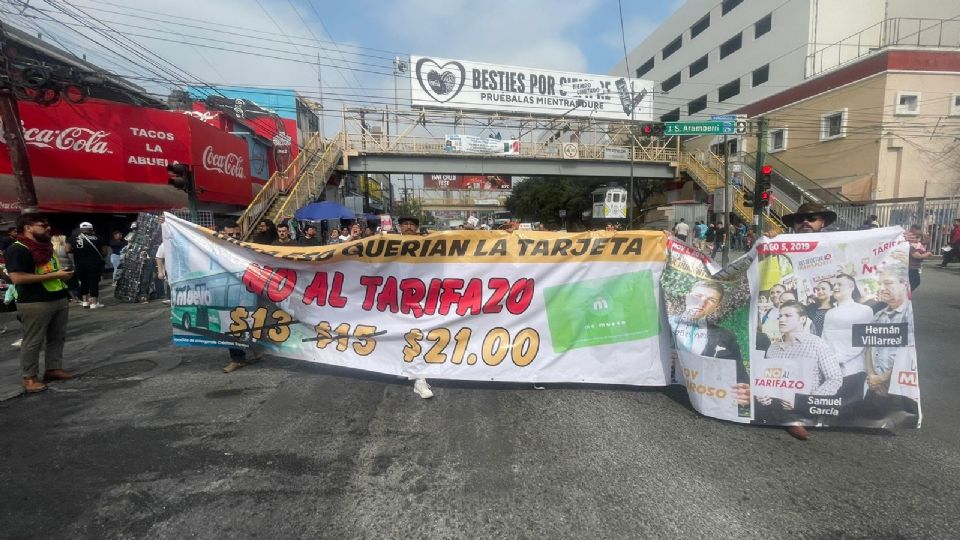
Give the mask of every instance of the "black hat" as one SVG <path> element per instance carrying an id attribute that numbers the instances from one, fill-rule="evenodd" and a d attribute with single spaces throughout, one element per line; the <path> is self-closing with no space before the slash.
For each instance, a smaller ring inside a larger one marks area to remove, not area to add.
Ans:
<path id="1" fill-rule="evenodd" d="M 405 222 L 412 222 L 415 226 L 419 227 L 420 223 L 418 218 L 411 216 L 401 216 L 398 220 L 398 224 L 402 224 Z"/>
<path id="2" fill-rule="evenodd" d="M 837 218 L 838 214 L 817 203 L 807 202 L 800 205 L 796 212 L 782 216 L 782 221 L 787 227 L 792 227 L 797 220 L 804 217 L 816 214 L 824 216 L 825 226 L 831 225 Z"/>

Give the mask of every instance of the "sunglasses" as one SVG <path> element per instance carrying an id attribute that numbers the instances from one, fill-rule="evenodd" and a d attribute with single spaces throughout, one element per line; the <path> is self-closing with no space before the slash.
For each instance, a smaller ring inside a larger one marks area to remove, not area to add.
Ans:
<path id="1" fill-rule="evenodd" d="M 823 216 L 818 214 L 805 215 L 807 216 L 798 217 L 797 222 L 803 222 L 812 223 L 825 220 Z"/>

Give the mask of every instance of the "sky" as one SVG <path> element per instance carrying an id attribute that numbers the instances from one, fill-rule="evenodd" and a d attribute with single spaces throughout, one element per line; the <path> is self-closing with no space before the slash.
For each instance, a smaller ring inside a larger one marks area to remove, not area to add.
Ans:
<path id="1" fill-rule="evenodd" d="M 124 75 L 161 96 L 175 86 L 197 81 L 213 84 L 291 88 L 313 99 L 319 98 L 318 65 L 326 109 L 339 111 L 340 103 L 390 105 L 394 99 L 393 58 L 424 55 L 520 66 L 601 74 L 608 73 L 624 55 L 617 0 L 513 0 L 509 2 L 480 2 L 470 0 L 73 0 L 0 0 L 0 17 L 61 46 L 113 72 Z M 684 2 L 680 0 L 622 0 L 627 49 L 632 49 Z M 122 45 L 110 41 L 105 35 L 120 41 Z M 98 34 L 88 26 L 101 28 Z"/>

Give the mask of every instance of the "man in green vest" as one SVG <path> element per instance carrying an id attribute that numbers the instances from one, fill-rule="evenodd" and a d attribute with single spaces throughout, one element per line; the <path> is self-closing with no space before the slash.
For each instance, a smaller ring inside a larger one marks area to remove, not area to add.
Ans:
<path id="1" fill-rule="evenodd" d="M 72 374 L 62 369 L 62 359 L 68 321 L 68 291 L 65 281 L 72 277 L 72 271 L 62 270 L 52 245 L 49 222 L 42 214 L 26 213 L 19 216 L 17 222 L 17 239 L 5 252 L 7 272 L 16 288 L 17 310 L 24 329 L 20 354 L 23 389 L 28 393 L 41 392 L 48 387 L 38 379 L 40 349 L 45 349 L 45 381 L 73 379 Z"/>

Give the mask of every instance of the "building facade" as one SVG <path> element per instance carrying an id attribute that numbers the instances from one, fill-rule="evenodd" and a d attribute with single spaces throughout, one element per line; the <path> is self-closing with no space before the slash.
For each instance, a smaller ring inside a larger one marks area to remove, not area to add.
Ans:
<path id="1" fill-rule="evenodd" d="M 705 119 L 714 114 L 722 114 L 772 95 L 880 48 L 890 46 L 960 47 L 960 7 L 952 0 L 792 0 L 784 2 L 756 0 L 688 0 L 628 55 L 628 63 L 620 62 L 610 73 L 614 75 L 628 75 L 655 81 L 654 116 L 666 121 Z"/>
<path id="2" fill-rule="evenodd" d="M 765 141 L 766 162 L 788 181 L 829 195 L 832 202 L 960 195 L 960 4 L 948 0 L 791 0 L 786 2 L 689 0 L 629 55 L 631 74 L 657 81 L 655 105 L 662 121 L 702 121 L 714 114 L 741 114 L 755 121 L 765 117 L 770 129 Z M 755 136 L 730 137 L 728 150 L 750 171 L 758 142 Z M 722 137 L 708 136 L 684 139 L 684 148 L 696 155 L 722 154 Z M 623 62 L 613 72 L 624 72 Z"/>

